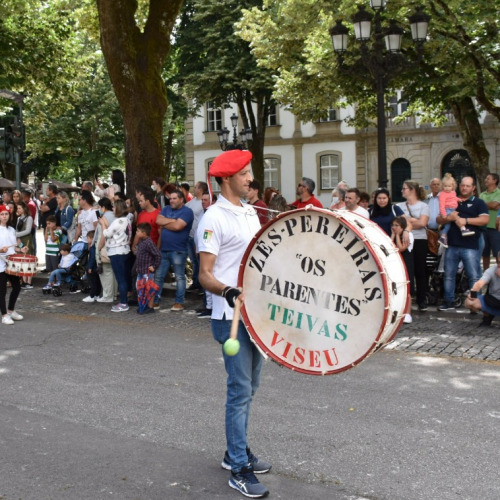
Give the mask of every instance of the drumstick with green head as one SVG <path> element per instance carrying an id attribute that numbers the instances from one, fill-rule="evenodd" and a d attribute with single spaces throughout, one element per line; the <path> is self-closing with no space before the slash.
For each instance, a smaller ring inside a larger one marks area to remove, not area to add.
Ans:
<path id="1" fill-rule="evenodd" d="M 232 321 L 230 333 L 230 337 L 226 340 L 223 346 L 224 351 L 226 355 L 231 356 L 235 356 L 239 352 L 240 346 L 239 340 L 237 339 L 239 319 L 240 315 L 240 309 L 243 301 L 236 298 L 234 301 L 234 315 Z"/>

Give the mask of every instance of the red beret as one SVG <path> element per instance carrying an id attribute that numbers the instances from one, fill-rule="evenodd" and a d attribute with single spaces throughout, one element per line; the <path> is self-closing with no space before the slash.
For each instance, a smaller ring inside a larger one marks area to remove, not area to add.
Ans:
<path id="1" fill-rule="evenodd" d="M 252 153 L 247 150 L 231 150 L 223 153 L 216 158 L 209 167 L 208 175 L 215 177 L 228 177 L 237 173 L 250 163 L 252 159 Z"/>
<path id="2" fill-rule="evenodd" d="M 10 212 L 10 207 L 7 205 L 0 205 L 0 213 L 5 211 Z"/>

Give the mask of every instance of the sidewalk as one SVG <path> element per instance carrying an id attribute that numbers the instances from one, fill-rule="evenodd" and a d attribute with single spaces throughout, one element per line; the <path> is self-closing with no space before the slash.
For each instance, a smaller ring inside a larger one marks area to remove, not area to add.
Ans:
<path id="1" fill-rule="evenodd" d="M 500 321 L 494 321 L 490 327 L 479 327 L 483 314 L 472 315 L 469 310 L 462 308 L 449 312 L 439 312 L 436 307 L 429 307 L 428 312 L 420 313 L 416 307 L 412 310 L 413 322 L 402 326 L 397 336 L 385 349 L 413 352 L 435 355 L 458 357 L 491 361 L 500 361 Z"/>
<path id="2" fill-rule="evenodd" d="M 500 361 L 500 321 L 494 321 L 491 327 L 478 327 L 483 315 L 472 315 L 464 308 L 449 312 L 438 312 L 436 307 L 430 307 L 426 313 L 420 313 L 416 308 L 412 312 L 413 322 L 402 326 L 396 338 L 384 349 L 440 356 L 448 356 L 490 361 Z M 173 305 L 175 292 L 173 284 L 165 286 L 160 309 L 156 314 L 143 316 L 136 313 L 136 308 L 131 306 L 129 312 L 110 315 L 110 304 L 92 303 L 84 303 L 82 293 L 70 294 L 68 288 L 63 288 L 63 296 L 43 295 L 41 289 L 49 277 L 45 274 L 39 273 L 33 280 L 34 289 L 22 291 L 16 309 L 24 313 L 36 312 L 41 314 L 41 321 L 50 321 L 46 314 L 62 313 L 74 316 L 79 319 L 95 316 L 112 317 L 131 325 L 158 324 L 173 330 L 183 326 L 204 330 L 210 334 L 210 322 L 206 319 L 197 318 L 196 309 L 202 308 L 202 297 L 195 293 L 186 292 L 185 310 L 181 312 L 172 312 L 169 308 Z"/>
<path id="3" fill-rule="evenodd" d="M 430 306 L 428 312 L 420 313 L 416 307 L 412 310 L 413 322 L 402 326 L 397 336 L 385 349 L 389 350 L 413 352 L 424 354 L 458 357 L 491 361 L 500 361 L 500 319 L 493 321 L 492 326 L 478 328 L 483 315 L 472 315 L 464 308 L 449 312 L 439 312 L 436 307 Z M 59 308 L 63 309 L 66 304 L 74 304 L 73 310 L 86 315 L 109 314 L 109 304 L 87 304 L 82 302 L 82 294 L 70 295 L 68 291 L 56 299 L 51 296 L 42 295 L 41 288 L 46 282 L 46 275 L 39 273 L 33 281 L 35 289 L 23 292 L 20 298 L 19 308 L 25 310 L 34 310 L 44 313 L 53 312 Z M 202 298 L 195 293 L 186 292 L 186 310 L 182 312 L 170 312 L 169 307 L 173 304 L 174 292 L 172 287 L 166 284 L 161 308 L 158 314 L 143 317 L 135 313 L 135 308 L 131 307 L 126 320 L 135 323 L 163 323 L 166 319 L 173 329 L 183 323 L 193 327 L 199 326 L 209 331 L 209 321 L 197 317 L 195 310 L 202 307 Z M 40 229 L 37 233 L 38 248 L 44 251 L 38 253 L 38 266 L 41 271 L 45 266 L 43 233 Z"/>

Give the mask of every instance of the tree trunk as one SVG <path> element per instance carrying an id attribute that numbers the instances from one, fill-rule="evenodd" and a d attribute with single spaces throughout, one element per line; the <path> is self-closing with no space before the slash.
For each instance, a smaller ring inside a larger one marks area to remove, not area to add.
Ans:
<path id="1" fill-rule="evenodd" d="M 471 159 L 481 191 L 485 189 L 484 180 L 489 171 L 489 153 L 485 145 L 481 125 L 479 122 L 479 117 L 473 101 L 469 96 L 458 101 L 451 102 L 451 108 L 459 127 L 464 145 Z"/>
<path id="2" fill-rule="evenodd" d="M 252 170 L 254 178 L 264 187 L 264 151 L 265 139 L 270 102 L 270 94 L 256 95 L 252 95 L 250 91 L 246 91 L 245 94 L 236 94 L 236 100 L 240 115 L 242 116 L 244 128 L 251 128 L 252 132 L 252 140 L 249 146 L 252 156 Z M 252 97 L 256 104 L 256 112 L 255 114 L 252 104 Z"/>
<path id="3" fill-rule="evenodd" d="M 163 137 L 163 119 L 167 109 L 166 91 L 161 74 L 162 67 L 170 49 L 170 37 L 182 0 L 150 0 L 148 18 L 143 32 L 140 31 L 135 22 L 137 0 L 97 0 L 102 48 L 111 81 L 121 109 L 125 134 L 125 155 L 127 188 L 129 192 L 136 184 L 149 184 L 153 176 L 161 176 L 164 172 Z"/>

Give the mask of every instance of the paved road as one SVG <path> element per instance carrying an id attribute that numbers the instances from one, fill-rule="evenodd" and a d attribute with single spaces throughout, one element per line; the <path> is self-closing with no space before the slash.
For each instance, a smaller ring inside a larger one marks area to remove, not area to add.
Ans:
<path id="1" fill-rule="evenodd" d="M 111 315 L 108 304 L 83 304 L 81 294 L 53 298 L 35 290 L 24 292 L 19 305 L 27 320 L 0 330 L 0 500 L 99 500 L 108 498 L 138 500 L 243 498 L 226 485 L 228 475 L 218 466 L 224 450 L 223 410 L 224 374 L 220 350 L 210 336 L 209 321 L 198 319 L 191 311 L 200 304 L 196 296 L 190 298 L 187 312 L 174 313 L 167 310 L 144 318 L 132 311 Z M 358 367 L 342 374 L 323 378 L 300 375 L 267 361 L 253 411 L 250 438 L 254 451 L 274 462 L 273 472 L 263 478 L 273 498 L 291 499 L 376 500 L 499 500 L 500 482 L 498 475 L 500 362 L 443 353 L 423 354 L 424 346 L 414 346 L 418 340 L 429 346 L 438 339 L 447 339 L 448 346 L 479 342 L 491 345 L 497 340 L 497 328 L 475 335 L 477 320 L 458 313 L 441 318 L 428 312 L 406 327 L 389 349 L 373 355 Z M 166 305 L 173 302 L 172 292 L 167 292 Z"/>

